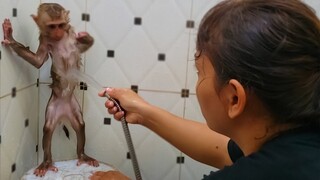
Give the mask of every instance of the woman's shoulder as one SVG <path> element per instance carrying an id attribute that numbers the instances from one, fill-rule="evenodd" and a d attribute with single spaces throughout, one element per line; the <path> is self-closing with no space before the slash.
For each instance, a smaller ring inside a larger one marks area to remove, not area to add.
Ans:
<path id="1" fill-rule="evenodd" d="M 302 129 L 298 129 L 286 132 L 285 132 L 274 138 L 267 143 L 258 151 L 246 157 L 239 158 L 232 166 L 228 166 L 216 172 L 213 172 L 209 175 L 204 177 L 204 179 L 218 179 L 220 178 L 225 180 L 242 179 L 250 180 L 251 179 L 267 180 L 274 179 L 286 179 L 297 180 L 304 179 L 304 180 L 320 178 L 320 131 L 313 131 Z"/>

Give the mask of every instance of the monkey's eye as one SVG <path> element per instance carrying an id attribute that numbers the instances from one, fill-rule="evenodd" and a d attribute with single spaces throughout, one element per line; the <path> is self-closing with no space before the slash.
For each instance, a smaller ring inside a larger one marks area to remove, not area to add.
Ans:
<path id="1" fill-rule="evenodd" d="M 61 23 L 59 24 L 51 24 L 47 25 L 48 28 L 52 30 L 57 29 L 55 28 L 64 29 L 65 28 L 67 24 L 65 23 Z"/>
<path id="2" fill-rule="evenodd" d="M 62 23 L 58 25 L 59 29 L 64 29 L 66 27 L 66 23 Z"/>
<path id="3" fill-rule="evenodd" d="M 47 26 L 49 29 L 55 29 L 56 27 L 56 25 L 55 24 L 51 24 Z"/>

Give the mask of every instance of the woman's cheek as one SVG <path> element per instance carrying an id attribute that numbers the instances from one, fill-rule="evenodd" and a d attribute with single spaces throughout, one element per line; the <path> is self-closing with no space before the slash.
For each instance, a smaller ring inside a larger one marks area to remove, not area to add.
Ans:
<path id="1" fill-rule="evenodd" d="M 206 77 L 204 78 L 203 78 L 199 81 L 198 82 L 196 88 L 196 92 L 198 100 L 202 113 L 205 118 L 207 118 L 208 114 L 212 108 L 212 103 L 216 100 L 212 97 L 215 97 L 215 93 L 212 81 L 212 77 Z"/>

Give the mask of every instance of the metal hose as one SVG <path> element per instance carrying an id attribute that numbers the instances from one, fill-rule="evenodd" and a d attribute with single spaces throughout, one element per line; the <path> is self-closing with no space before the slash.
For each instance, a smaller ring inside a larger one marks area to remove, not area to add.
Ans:
<path id="1" fill-rule="evenodd" d="M 125 116 L 124 115 L 121 119 L 121 122 L 123 129 L 125 137 L 129 151 L 129 152 L 133 167 L 136 179 L 137 180 L 142 180 L 142 179 L 139 166 L 135 152 L 135 151 L 132 140 L 129 129 L 128 124 L 125 118 Z M 107 94 L 106 92 L 105 95 L 109 100 L 113 101 L 116 106 L 118 109 L 118 111 L 122 111 L 122 109 L 118 102 Z"/>

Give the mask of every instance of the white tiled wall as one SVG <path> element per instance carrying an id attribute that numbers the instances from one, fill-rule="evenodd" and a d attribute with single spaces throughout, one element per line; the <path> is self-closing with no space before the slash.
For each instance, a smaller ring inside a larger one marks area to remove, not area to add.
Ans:
<path id="1" fill-rule="evenodd" d="M 29 14 L 35 14 L 40 2 L 58 2 L 70 11 L 71 24 L 75 27 L 76 31 L 88 31 L 95 39 L 95 43 L 91 49 L 82 55 L 83 70 L 104 86 L 124 87 L 129 88 L 133 85 L 138 87 L 139 94 L 151 103 L 183 117 L 200 121 L 204 121 L 196 99 L 194 87 L 196 80 L 193 58 L 197 29 L 204 12 L 221 0 L 73 0 L 0 0 L 0 20 L 10 18 L 14 28 L 14 37 L 32 50 L 36 50 L 38 43 L 38 29 Z M 51 92 L 48 85 L 51 81 L 49 74 L 51 63 L 49 59 L 39 71 L 27 63 L 3 46 L 0 46 L 0 174 L 0 180 L 18 179 L 28 170 L 42 161 L 43 155 L 41 140 L 44 121 L 44 111 Z M 120 123 L 112 120 L 110 125 L 104 125 L 104 118 L 113 118 L 107 114 L 103 104 L 105 100 L 97 96 L 98 91 L 89 85 L 88 90 L 84 91 L 78 88 L 75 93 L 83 109 L 84 119 L 86 123 L 86 153 L 102 162 L 111 164 L 128 175 L 134 177 L 131 161 L 127 157 L 127 147 L 122 128 Z M 201 179 L 203 174 L 209 172 L 212 168 L 201 164 L 188 157 L 152 132 L 138 125 L 129 125 L 143 179 L 158 180 Z M 76 158 L 76 139 L 75 134 L 70 127 L 70 141 L 66 137 L 60 125 L 54 132 L 52 149 L 54 161 Z M 320 11 L 320 2 L 316 0 L 307 0 L 308 4 Z M 181 89 L 187 89 L 191 92 L 188 98 L 181 98 Z M 90 14 L 90 21 L 82 21 L 82 13 Z M 194 28 L 187 28 L 185 23 L 189 20 L 194 21 Z M 141 18 L 141 25 L 134 25 L 134 18 Z M 177 157 L 184 157 L 184 163 L 177 163 Z M 159 54 L 164 55 L 165 59 L 158 61 Z M 114 57 L 107 57 L 108 52 L 114 52 Z M 12 96 L 12 88 L 16 88 L 16 96 Z M 16 9 L 17 16 L 13 17 L 13 9 Z M 0 38 L 4 34 L 0 30 Z M 39 77 L 39 85 L 36 84 Z"/>

